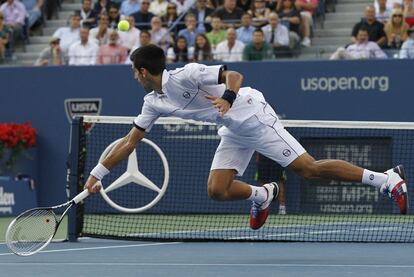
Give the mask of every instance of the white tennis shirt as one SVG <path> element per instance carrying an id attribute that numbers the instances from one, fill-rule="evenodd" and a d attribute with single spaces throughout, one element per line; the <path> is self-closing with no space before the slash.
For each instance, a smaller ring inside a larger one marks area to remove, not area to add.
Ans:
<path id="1" fill-rule="evenodd" d="M 147 94 L 144 98 L 144 102 L 141 113 L 134 120 L 134 125 L 141 130 L 149 132 L 156 120 L 160 117 L 164 117 L 171 116 L 199 121 L 221 124 L 231 129 L 237 128 L 246 120 L 256 114 L 263 105 L 261 102 L 265 102 L 263 95 L 258 91 L 249 87 L 244 87 L 239 90 L 237 97 L 229 111 L 223 116 L 220 115 L 218 109 L 212 105 L 211 101 L 204 97 L 210 95 L 221 97 L 226 89 L 225 85 L 220 83 L 220 78 L 221 72 L 227 68 L 221 65 L 213 66 L 207 66 L 202 64 L 190 63 L 181 68 L 169 71 L 165 70 L 162 75 L 162 93 L 152 92 Z"/>

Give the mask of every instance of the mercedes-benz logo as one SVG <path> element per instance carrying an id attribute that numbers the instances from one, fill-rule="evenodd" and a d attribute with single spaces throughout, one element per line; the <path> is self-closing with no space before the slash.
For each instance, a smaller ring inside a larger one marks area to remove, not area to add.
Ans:
<path id="1" fill-rule="evenodd" d="M 145 143 L 152 147 L 156 151 L 160 158 L 162 162 L 164 169 L 164 178 L 163 183 L 160 187 L 156 185 L 139 170 L 137 154 L 135 148 L 128 158 L 127 165 L 125 172 L 107 187 L 105 188 L 103 196 L 106 201 L 114 208 L 124 212 L 139 212 L 150 208 L 158 202 L 164 194 L 168 185 L 169 179 L 169 169 L 168 162 L 162 150 L 153 142 L 145 138 L 140 141 Z M 133 209 L 126 208 L 118 205 L 108 198 L 106 194 L 107 193 L 123 186 L 127 185 L 132 183 L 143 186 L 158 193 L 158 194 L 151 202 L 144 206 L 139 208 Z M 122 138 L 111 143 L 103 152 L 100 157 L 99 162 L 102 162 L 112 149 Z"/>

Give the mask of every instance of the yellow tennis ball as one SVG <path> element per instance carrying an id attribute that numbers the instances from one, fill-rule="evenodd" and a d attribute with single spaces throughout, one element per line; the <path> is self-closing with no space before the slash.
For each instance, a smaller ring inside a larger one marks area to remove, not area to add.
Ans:
<path id="1" fill-rule="evenodd" d="M 125 20 L 121 20 L 118 24 L 118 28 L 119 30 L 124 32 L 129 30 L 129 22 Z"/>

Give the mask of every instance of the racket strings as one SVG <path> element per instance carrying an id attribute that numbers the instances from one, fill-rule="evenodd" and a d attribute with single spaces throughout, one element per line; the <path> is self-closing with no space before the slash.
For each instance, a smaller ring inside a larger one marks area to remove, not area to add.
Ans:
<path id="1" fill-rule="evenodd" d="M 38 209 L 34 210 L 31 210 L 17 218 L 9 227 L 6 238 L 6 243 L 11 250 L 17 254 L 22 255 L 28 255 L 40 250 L 54 235 L 56 227 L 56 221 L 54 212 L 50 209 Z"/>

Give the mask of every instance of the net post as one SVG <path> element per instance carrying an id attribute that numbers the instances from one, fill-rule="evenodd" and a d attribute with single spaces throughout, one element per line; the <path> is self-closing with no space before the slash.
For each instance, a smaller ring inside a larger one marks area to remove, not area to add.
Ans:
<path id="1" fill-rule="evenodd" d="M 77 195 L 81 191 L 82 187 L 84 167 L 85 145 L 85 132 L 83 126 L 83 117 L 77 117 L 73 119 L 71 126 L 70 143 L 69 155 L 67 163 L 67 194 L 69 199 L 71 199 Z M 68 213 L 68 239 L 72 242 L 76 242 L 82 228 L 83 206 L 79 204 L 77 207 L 70 209 Z"/>

